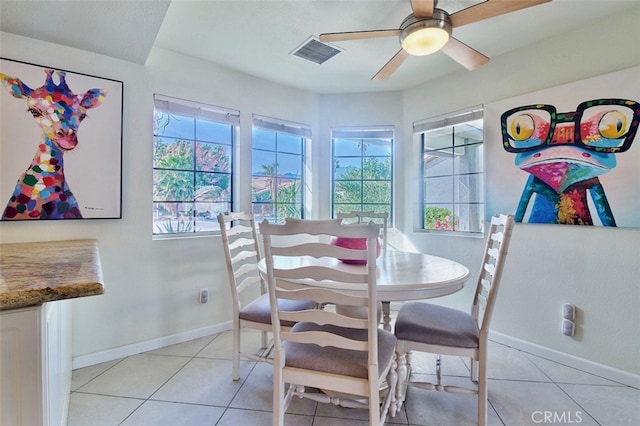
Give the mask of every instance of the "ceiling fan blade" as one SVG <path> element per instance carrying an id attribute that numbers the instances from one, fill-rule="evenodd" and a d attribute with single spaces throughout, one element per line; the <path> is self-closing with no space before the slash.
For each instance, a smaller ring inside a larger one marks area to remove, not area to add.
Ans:
<path id="1" fill-rule="evenodd" d="M 370 80 L 379 81 L 387 80 L 391 75 L 404 61 L 409 55 L 404 49 L 400 49 L 400 51 L 395 54 Z"/>
<path id="2" fill-rule="evenodd" d="M 435 0 L 411 0 L 411 6 L 413 11 L 413 15 L 417 18 L 431 18 L 433 15 Z"/>
<path id="3" fill-rule="evenodd" d="M 471 71 L 485 64 L 489 61 L 489 58 L 472 48 L 458 40 L 452 37 L 451 36 L 448 42 L 441 50 L 447 55 L 463 66 L 468 70 Z"/>
<path id="4" fill-rule="evenodd" d="M 549 2 L 552 0 L 488 0 L 484 2 L 457 12 L 449 16 L 453 27 L 458 27 L 511 12 Z"/>
<path id="5" fill-rule="evenodd" d="M 319 37 L 320 41 L 325 42 L 329 42 L 349 40 L 364 39 L 397 36 L 399 35 L 400 31 L 399 29 L 386 29 L 382 30 L 374 30 L 362 31 L 346 32 L 328 33 L 320 34 Z"/>

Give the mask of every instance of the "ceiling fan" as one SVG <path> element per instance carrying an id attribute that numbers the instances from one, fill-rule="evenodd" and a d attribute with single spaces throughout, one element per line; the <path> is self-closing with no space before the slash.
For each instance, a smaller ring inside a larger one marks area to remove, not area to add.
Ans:
<path id="1" fill-rule="evenodd" d="M 409 55 L 422 56 L 434 53 L 441 50 L 447 55 L 469 70 L 474 70 L 489 61 L 488 57 L 451 36 L 452 29 L 511 12 L 545 3 L 552 0 L 488 0 L 459 11 L 450 15 L 444 10 L 436 8 L 438 0 L 410 0 L 413 13 L 406 17 L 398 29 L 388 29 L 330 33 L 320 34 L 319 39 L 323 42 L 330 42 L 395 36 L 399 36 L 401 48 L 372 78 L 372 80 L 387 80 Z"/>

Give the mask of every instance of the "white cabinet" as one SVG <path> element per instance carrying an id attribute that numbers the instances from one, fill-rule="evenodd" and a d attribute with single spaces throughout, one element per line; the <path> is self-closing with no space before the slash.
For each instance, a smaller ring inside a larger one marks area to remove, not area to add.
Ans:
<path id="1" fill-rule="evenodd" d="M 41 242 L 0 244 L 0 426 L 58 426 L 67 424 L 71 377 L 71 299 L 104 294 L 98 248 L 96 240 L 70 240 Z"/>
<path id="2" fill-rule="evenodd" d="M 48 425 L 52 426 L 65 425 L 67 420 L 71 375 L 71 310 L 70 301 L 54 301 L 31 307 L 0 311 L 0 425 L 27 426 Z"/>

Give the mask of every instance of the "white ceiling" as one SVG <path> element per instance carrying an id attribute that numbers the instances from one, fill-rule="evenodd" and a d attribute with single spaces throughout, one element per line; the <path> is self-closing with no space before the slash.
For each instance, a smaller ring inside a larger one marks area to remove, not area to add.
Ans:
<path id="1" fill-rule="evenodd" d="M 329 32 L 398 28 L 401 22 L 411 11 L 409 0 L 199 0 L 92 0 L 78 1 L 50 0 L 46 1 L 0 0 L 0 30 L 32 38 L 44 40 L 144 64 L 153 45 L 213 62 L 264 79 L 320 93 L 340 93 L 397 90 L 406 89 L 453 72 L 469 72 L 441 52 L 425 57 L 409 57 L 387 82 L 375 82 L 369 79 L 400 49 L 397 37 L 349 41 L 334 43 L 345 51 L 319 65 L 289 54 L 310 37 Z M 638 7 L 639 0 L 553 0 L 548 3 L 454 29 L 455 37 L 491 58 L 574 29 L 590 26 L 606 34 L 606 29 L 599 27 L 600 17 L 623 13 Z M 440 0 L 437 6 L 451 13 L 477 3 L 482 0 Z"/>

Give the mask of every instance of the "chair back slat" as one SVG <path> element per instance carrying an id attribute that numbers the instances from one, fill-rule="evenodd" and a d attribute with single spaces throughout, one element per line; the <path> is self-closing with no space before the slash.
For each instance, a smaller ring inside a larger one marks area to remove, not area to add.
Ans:
<path id="1" fill-rule="evenodd" d="M 240 294 L 245 290 L 248 288 L 252 288 L 256 287 L 256 284 L 258 284 L 262 282 L 260 277 L 258 276 L 248 276 L 243 279 L 239 280 L 236 280 L 236 288 L 238 293 Z"/>
<path id="2" fill-rule="evenodd" d="M 316 258 L 328 256 L 329 257 L 334 257 L 337 255 L 343 258 L 347 258 L 357 260 L 366 260 L 366 251 L 350 249 L 343 247 L 330 246 L 325 243 L 320 242 L 316 243 L 310 243 L 288 246 L 284 247 L 272 246 L 272 254 L 274 255 L 291 256 L 303 252 L 307 255 Z"/>
<path id="3" fill-rule="evenodd" d="M 217 215 L 223 246 L 235 316 L 242 309 L 240 293 L 261 283 L 256 264 L 261 260 L 261 252 L 257 237 L 256 223 L 252 214 L 243 212 L 230 212 Z"/>
<path id="4" fill-rule="evenodd" d="M 278 235 L 291 236 L 308 234 L 309 235 L 329 235 L 329 233 L 335 231 L 335 226 L 340 224 L 341 220 L 339 219 L 327 220 L 303 220 L 295 221 L 288 217 L 285 221 L 285 226 L 279 226 L 270 223 L 265 219 L 260 224 L 260 232 L 264 235 L 263 230 L 267 229 L 270 236 L 271 235 Z"/>
<path id="5" fill-rule="evenodd" d="M 250 263 L 246 263 L 239 266 L 236 270 L 235 268 L 234 275 L 235 279 L 238 280 L 245 276 L 250 275 L 257 276 L 255 273 L 255 265 L 249 264 Z"/>
<path id="6" fill-rule="evenodd" d="M 229 243 L 229 249 L 232 251 L 236 250 L 240 248 L 249 247 L 253 248 L 255 241 L 253 238 L 238 238 Z"/>
<path id="7" fill-rule="evenodd" d="M 311 332 L 283 332 L 281 337 L 287 341 L 308 344 L 312 344 L 324 347 L 328 346 L 357 351 L 366 351 L 368 348 L 368 342 L 350 339 L 345 337 L 334 334 L 321 331 L 315 331 Z"/>
<path id="8" fill-rule="evenodd" d="M 334 281 L 348 283 L 357 283 L 366 284 L 369 278 L 365 275 L 354 273 L 347 273 L 323 266 L 305 266 L 300 268 L 288 269 L 278 269 L 278 277 L 285 279 L 292 279 L 303 280 L 301 279 L 320 281 Z"/>
<path id="9" fill-rule="evenodd" d="M 235 236 L 243 234 L 251 234 L 253 229 L 249 226 L 240 224 L 236 224 L 236 225 L 226 230 L 228 236 Z M 238 218 L 235 220 L 243 220 L 239 218 Z M 249 219 L 244 219 L 247 220 L 251 220 Z"/>
<path id="10" fill-rule="evenodd" d="M 313 287 L 305 288 L 300 288 L 300 283 L 305 281 L 299 281 L 295 282 L 291 281 L 277 279 L 277 283 L 278 287 L 275 295 L 279 298 L 294 300 L 314 300 L 320 297 L 324 298 L 326 303 L 339 304 L 344 306 L 367 307 L 367 300 L 361 296 L 346 293 L 338 289 L 327 291 L 323 288 L 317 288 Z M 318 283 L 308 282 L 312 285 L 316 285 Z"/>
<path id="11" fill-rule="evenodd" d="M 237 223 L 226 232 L 230 235 L 234 235 L 248 233 L 254 232 L 251 226 L 245 225 L 241 223 Z M 249 215 L 245 214 L 227 213 L 227 216 L 231 219 L 226 222 L 231 222 L 235 220 L 240 221 L 240 220 L 245 221 L 251 221 L 251 217 Z"/>
<path id="12" fill-rule="evenodd" d="M 280 319 L 282 320 L 294 322 L 311 322 L 322 325 L 338 325 L 345 327 L 357 329 L 362 329 L 367 327 L 367 319 L 350 317 L 342 315 L 337 315 L 334 313 L 323 310 L 315 309 L 316 310 L 296 311 L 292 312 L 282 311 L 280 313 Z"/>
<path id="13" fill-rule="evenodd" d="M 240 263 L 248 259 L 254 259 L 258 258 L 258 253 L 254 250 L 244 250 L 246 251 L 241 251 L 234 254 L 232 252 L 231 257 L 231 262 L 235 265 Z"/>
<path id="14" fill-rule="evenodd" d="M 488 333 L 492 312 L 495 302 L 495 296 L 497 293 L 501 278 L 505 260 L 514 224 L 514 219 L 513 215 L 506 215 L 500 214 L 492 217 L 481 267 L 471 311 L 475 318 L 482 332 Z"/>
<path id="15" fill-rule="evenodd" d="M 489 280 L 495 275 L 495 271 L 496 269 L 495 264 L 489 263 L 485 263 L 485 264 L 483 268 L 484 272 L 483 275 L 489 278 Z"/>
<path id="16" fill-rule="evenodd" d="M 497 259 L 499 255 L 499 248 L 495 247 L 491 247 L 488 251 L 489 256 L 494 259 Z M 502 241 L 502 239 L 499 240 Z"/>
<path id="17" fill-rule="evenodd" d="M 376 223 L 382 224 L 388 220 L 388 212 L 360 211 L 352 211 L 347 213 L 337 213 L 336 217 L 342 219 L 356 219 L 356 223 L 360 223 L 369 221 L 368 219 L 372 220 Z"/>
<path id="18" fill-rule="evenodd" d="M 484 292 L 483 294 L 479 294 L 476 299 L 476 304 L 474 304 L 483 310 L 486 309 L 487 299 L 488 292 Z"/>

